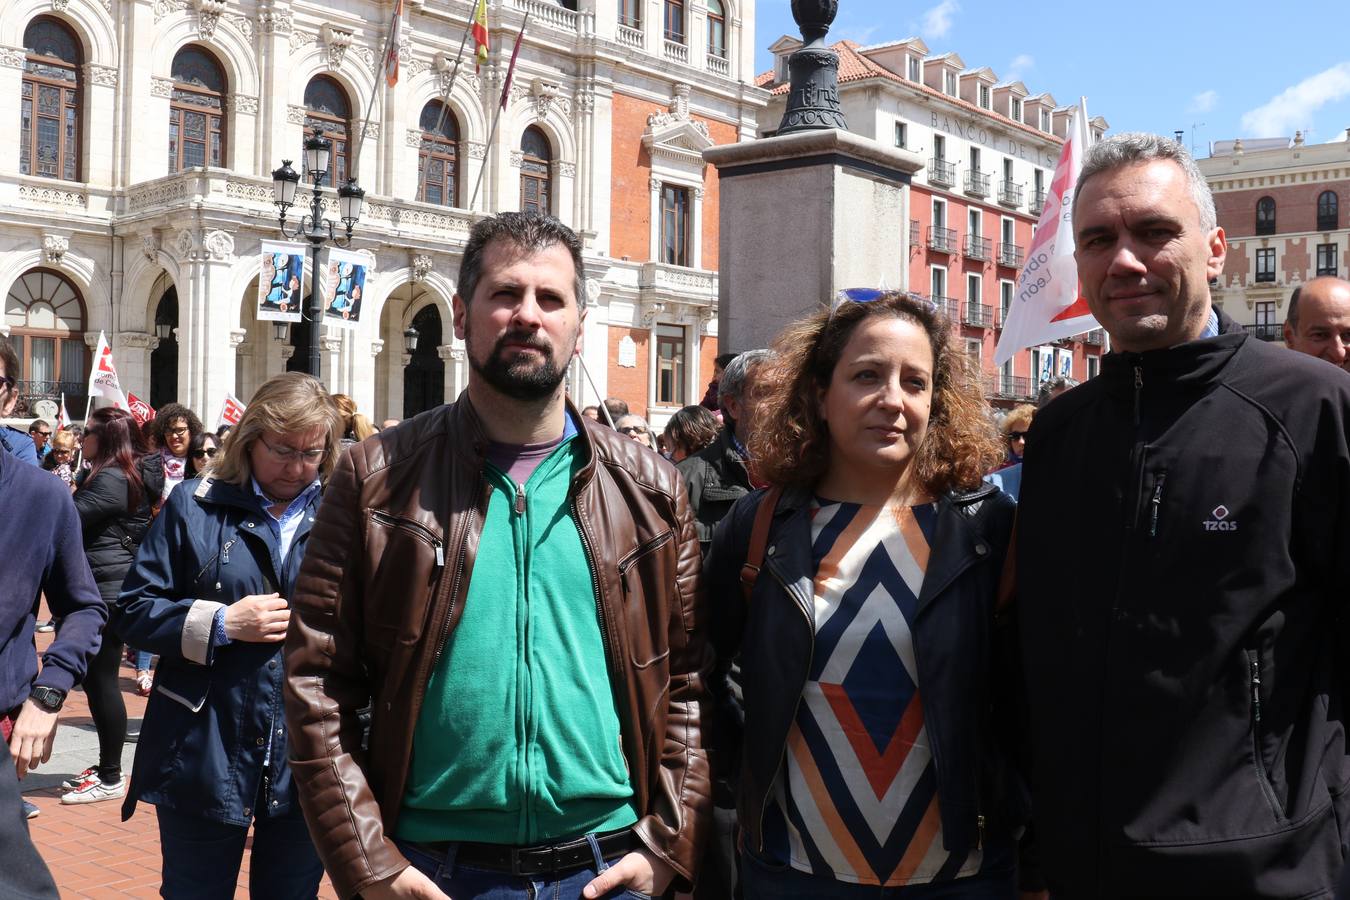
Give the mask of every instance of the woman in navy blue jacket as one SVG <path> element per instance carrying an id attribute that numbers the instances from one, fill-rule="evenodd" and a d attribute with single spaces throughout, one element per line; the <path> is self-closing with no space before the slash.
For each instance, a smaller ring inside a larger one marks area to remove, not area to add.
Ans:
<path id="1" fill-rule="evenodd" d="M 203 478 L 187 481 L 172 493 L 142 544 L 119 599 L 118 629 L 123 640 L 161 656 L 141 731 L 122 817 L 129 819 L 140 799 L 157 806 L 163 861 L 164 898 L 232 898 L 250 825 L 254 828 L 250 869 L 250 895 L 285 900 L 315 897 L 322 871 L 292 789 L 283 711 L 281 646 L 289 620 L 288 603 L 324 482 L 340 452 L 341 422 L 335 403 L 317 379 L 288 372 L 263 384 L 224 445 L 223 454 Z"/>
<path id="2" fill-rule="evenodd" d="M 1016 841 L 1025 813 L 1009 764 L 1011 729 L 994 724 L 1005 707 L 994 690 L 1009 681 L 997 665 L 996 591 L 1011 532 L 1014 504 L 980 479 L 1001 454 L 973 373 L 945 318 L 921 297 L 862 290 L 842 294 L 834 306 L 793 325 L 779 339 L 777 357 L 756 381 L 761 387 L 750 443 L 752 472 L 783 492 L 755 492 L 741 499 L 716 530 L 704 569 L 721 675 L 739 658 L 743 726 L 729 702 L 718 757 L 739 755 L 738 813 L 743 850 L 742 882 L 747 900 L 817 900 L 959 898 L 1012 900 L 1016 893 Z M 760 566 L 748 597 L 742 597 L 743 565 Z M 767 502 L 768 526 L 754 538 L 759 510 Z M 712 685 L 724 699 L 731 693 L 724 677 Z"/>

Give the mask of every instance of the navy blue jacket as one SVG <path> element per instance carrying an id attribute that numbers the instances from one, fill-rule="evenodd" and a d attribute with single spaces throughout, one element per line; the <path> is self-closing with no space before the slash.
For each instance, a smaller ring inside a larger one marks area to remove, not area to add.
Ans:
<path id="1" fill-rule="evenodd" d="M 60 478 L 0 451 L 0 540 L 4 577 L 0 579 L 0 670 L 0 714 L 22 705 L 35 684 L 67 692 L 84 678 L 88 663 L 99 647 L 108 609 L 99 594 L 82 546 L 81 527 L 68 487 Z M 39 676 L 33 635 L 39 595 L 44 592 L 51 612 L 64 621 L 56 638 L 45 653 Z"/>
<path id="2" fill-rule="evenodd" d="M 0 448 L 24 462 L 37 466 L 39 462 L 35 444 L 30 436 L 22 432 L 7 426 L 0 426 Z"/>
<path id="3" fill-rule="evenodd" d="M 281 816 L 294 802 L 281 693 L 282 674 L 281 643 L 232 642 L 212 649 L 210 635 L 216 610 L 244 597 L 278 592 L 289 599 L 321 495 L 313 494 L 285 560 L 278 558 L 279 543 L 253 490 L 209 479 L 188 480 L 175 489 L 150 528 L 123 586 L 115 623 L 120 637 L 130 645 L 160 655 L 138 745 L 122 816 L 129 819 L 139 800 L 234 825 L 247 826 L 255 816 Z"/>
<path id="4" fill-rule="evenodd" d="M 975 491 L 942 497 L 929 563 L 918 600 L 914 639 L 926 723 L 937 767 L 939 802 L 945 848 L 959 855 L 981 843 L 1008 848 L 1027 816 L 1025 789 L 1010 764 L 1018 738 L 1013 695 L 1009 693 L 1011 664 L 999 652 L 1012 644 L 1012 629 L 996 623 L 996 597 L 1016 505 L 1008 496 L 987 483 Z M 722 715 L 712 745 L 720 758 L 740 754 L 737 808 L 746 846 L 762 851 L 761 819 L 772 792 L 796 709 L 808 676 L 815 635 L 812 603 L 814 574 L 809 493 L 800 489 L 784 491 L 773 518 L 763 565 L 748 604 L 743 597 L 740 578 L 762 489 L 742 498 L 717 528 L 704 569 L 718 662 L 711 687 L 725 711 L 730 688 L 725 678 L 732 660 L 739 654 L 744 705 L 744 726 L 737 727 L 735 712 Z"/>

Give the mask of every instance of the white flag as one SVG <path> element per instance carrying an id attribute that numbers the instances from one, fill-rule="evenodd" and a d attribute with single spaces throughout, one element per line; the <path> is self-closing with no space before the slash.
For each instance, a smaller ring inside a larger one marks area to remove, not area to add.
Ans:
<path id="1" fill-rule="evenodd" d="M 1099 327 L 1080 291 L 1074 252 L 1074 231 L 1072 217 L 1073 194 L 1089 139 L 1086 101 L 1080 97 L 1080 105 L 1070 123 L 1069 135 L 1057 164 L 1041 217 L 1035 229 L 1028 257 L 1007 315 L 994 357 L 995 364 L 1001 366 L 1021 350 Z"/>
<path id="2" fill-rule="evenodd" d="M 62 430 L 71 424 L 71 422 L 67 411 L 64 390 L 61 394 L 60 405 L 56 424 L 54 430 Z"/>
<path id="3" fill-rule="evenodd" d="M 88 387 L 89 398 L 101 397 L 119 408 L 129 411 L 130 407 L 121 386 L 111 352 L 104 332 L 100 331 L 99 337 Z"/>
<path id="4" fill-rule="evenodd" d="M 241 420 L 246 407 L 232 392 L 227 392 L 217 421 L 216 430 L 225 425 L 235 427 Z"/>

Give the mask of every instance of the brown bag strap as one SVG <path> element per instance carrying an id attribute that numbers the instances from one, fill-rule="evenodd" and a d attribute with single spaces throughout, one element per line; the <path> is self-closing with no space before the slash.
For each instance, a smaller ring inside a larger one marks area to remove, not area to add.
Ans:
<path id="1" fill-rule="evenodd" d="M 782 493 L 781 486 L 770 486 L 763 496 L 756 512 L 746 557 L 740 576 L 744 598 L 748 604 L 764 558 L 767 547 L 769 532 L 778 501 Z"/>

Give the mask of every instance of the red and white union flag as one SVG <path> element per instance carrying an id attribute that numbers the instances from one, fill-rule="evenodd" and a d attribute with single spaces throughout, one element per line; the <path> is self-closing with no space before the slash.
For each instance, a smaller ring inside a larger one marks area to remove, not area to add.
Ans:
<path id="1" fill-rule="evenodd" d="M 153 420 L 156 416 L 156 412 L 150 404 L 128 391 L 127 395 L 129 411 L 139 425 L 144 426 L 146 422 Z"/>
<path id="2" fill-rule="evenodd" d="M 224 425 L 235 426 L 240 422 L 247 406 L 234 396 L 232 392 L 227 392 L 217 423 L 217 429 Z"/>
<path id="3" fill-rule="evenodd" d="M 112 358 L 112 354 L 104 333 L 100 331 L 88 387 L 89 397 L 101 397 L 121 409 L 130 411 L 127 399 L 121 387 L 116 368 Z"/>
<path id="4" fill-rule="evenodd" d="M 1057 164 L 1042 214 L 1035 229 L 1026 264 L 1020 277 L 994 356 L 995 364 L 1000 366 L 1022 350 L 1099 327 L 1081 293 L 1074 256 L 1073 193 L 1089 141 L 1086 101 L 1082 98 L 1070 124 L 1069 135 Z"/>

